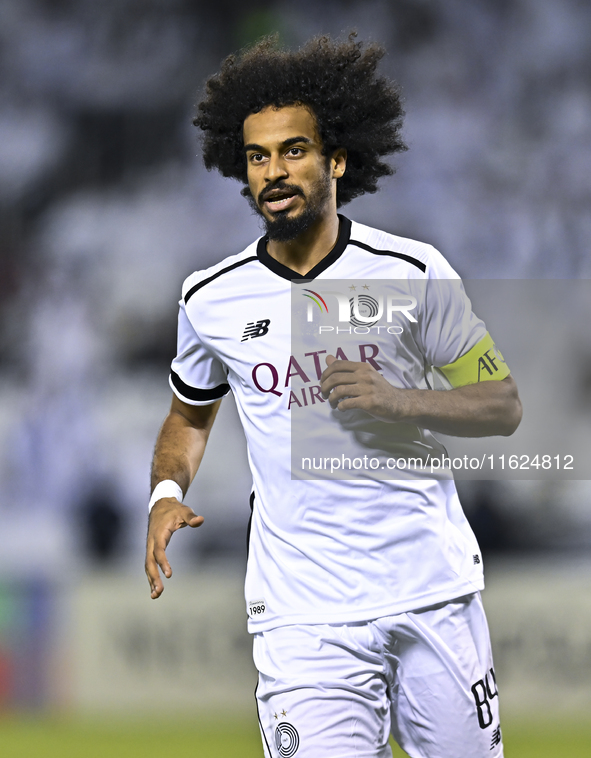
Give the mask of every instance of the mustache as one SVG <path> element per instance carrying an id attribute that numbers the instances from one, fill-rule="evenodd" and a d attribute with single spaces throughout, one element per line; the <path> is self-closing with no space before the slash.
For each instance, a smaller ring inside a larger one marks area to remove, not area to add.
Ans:
<path id="1" fill-rule="evenodd" d="M 294 195 L 298 195 L 305 197 L 304 193 L 298 186 L 287 184 L 281 180 L 270 186 L 267 187 L 258 194 L 258 203 L 261 204 L 274 192 L 278 190 L 287 192 Z"/>

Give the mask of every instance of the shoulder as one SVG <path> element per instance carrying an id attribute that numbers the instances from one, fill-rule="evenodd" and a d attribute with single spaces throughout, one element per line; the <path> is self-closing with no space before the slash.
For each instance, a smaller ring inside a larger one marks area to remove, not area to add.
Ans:
<path id="1" fill-rule="evenodd" d="M 244 275 L 245 271 L 249 265 L 258 264 L 257 249 L 258 239 L 237 255 L 232 255 L 206 269 L 195 271 L 184 280 L 182 287 L 182 299 L 185 304 L 197 293 L 215 282 L 222 283 L 227 286 L 230 278 L 235 278 Z"/>
<path id="2" fill-rule="evenodd" d="M 458 275 L 439 250 L 427 243 L 393 234 L 352 221 L 350 243 L 376 255 L 401 259 L 411 264 L 420 278 L 421 274 L 426 278 L 443 278 L 458 279 Z"/>

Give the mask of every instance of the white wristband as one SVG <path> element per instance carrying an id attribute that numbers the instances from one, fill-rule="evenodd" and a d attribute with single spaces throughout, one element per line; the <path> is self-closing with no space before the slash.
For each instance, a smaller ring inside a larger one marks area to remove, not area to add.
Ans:
<path id="1" fill-rule="evenodd" d="M 149 503 L 149 513 L 157 501 L 163 498 L 173 497 L 182 502 L 183 498 L 183 493 L 181 488 L 176 481 L 168 479 L 162 481 L 157 484 L 152 493 Z"/>

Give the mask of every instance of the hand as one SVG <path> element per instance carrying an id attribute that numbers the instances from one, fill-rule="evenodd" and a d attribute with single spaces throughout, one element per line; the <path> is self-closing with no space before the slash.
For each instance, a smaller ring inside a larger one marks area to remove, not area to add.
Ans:
<path id="1" fill-rule="evenodd" d="M 162 498 L 156 502 L 150 513 L 148 528 L 145 569 L 151 589 L 151 598 L 156 599 L 162 594 L 164 587 L 158 568 L 159 566 L 167 579 L 172 575 L 172 570 L 166 556 L 165 551 L 174 532 L 179 529 L 188 526 L 195 528 L 200 526 L 204 521 L 203 517 L 197 515 L 187 506 L 182 504 L 175 498 Z"/>
<path id="2" fill-rule="evenodd" d="M 405 396 L 408 391 L 393 387 L 383 376 L 368 363 L 338 360 L 330 354 L 326 359 L 327 367 L 320 378 L 323 397 L 329 400 L 331 407 L 342 411 L 354 409 L 364 410 L 378 420 L 392 422 L 403 420 L 408 403 Z"/>

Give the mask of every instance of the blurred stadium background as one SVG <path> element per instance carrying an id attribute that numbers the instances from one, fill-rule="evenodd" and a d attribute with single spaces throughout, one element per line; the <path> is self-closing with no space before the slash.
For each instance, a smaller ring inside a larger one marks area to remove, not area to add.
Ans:
<path id="1" fill-rule="evenodd" d="M 205 462 L 188 500 L 207 520 L 200 531 L 178 534 L 169 553 L 176 573 L 158 604 L 150 602 L 142 568 L 149 466 L 154 437 L 169 404 L 168 365 L 175 347 L 176 305 L 184 276 L 242 248 L 260 232 L 236 185 L 202 169 L 191 115 L 204 79 L 226 54 L 274 30 L 292 47 L 319 33 L 345 34 L 352 29 L 387 46 L 384 71 L 401 82 L 406 102 L 409 151 L 396 160 L 397 172 L 376 195 L 357 200 L 345 209 L 349 217 L 437 245 L 465 279 L 571 280 L 540 294 L 491 330 L 509 360 L 524 396 L 523 453 L 558 426 L 563 452 L 586 454 L 591 446 L 591 346 L 588 289 L 577 289 L 573 280 L 591 277 L 591 4 L 580 0 L 338 0 L 291 2 L 219 0 L 0 0 L 0 741 L 2 756 L 192 756 L 261 755 L 252 695 L 255 683 L 241 597 L 250 479 L 233 401 L 225 399 Z M 589 477 L 577 480 L 460 482 L 464 504 L 485 553 L 488 589 L 484 596 L 490 618 L 509 758 L 588 755 L 591 748 L 591 487 Z"/>

